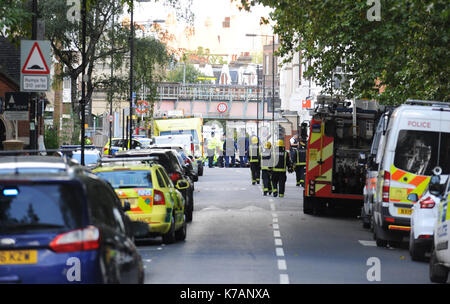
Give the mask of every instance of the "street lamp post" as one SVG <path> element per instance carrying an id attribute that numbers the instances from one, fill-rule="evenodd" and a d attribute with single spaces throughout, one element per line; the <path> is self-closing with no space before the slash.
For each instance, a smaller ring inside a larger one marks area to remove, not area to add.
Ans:
<path id="1" fill-rule="evenodd" d="M 274 56 L 275 50 L 275 35 L 255 34 L 246 34 L 247 37 L 258 37 L 256 36 L 265 37 L 271 37 L 272 39 L 272 136 L 274 136 L 274 121 L 275 105 L 274 107 L 275 99 L 275 54 Z M 264 122 L 264 96 L 263 98 L 263 124 Z M 263 88 L 265 87 L 265 83 L 264 83 Z M 265 82 L 265 78 L 264 81 Z"/>

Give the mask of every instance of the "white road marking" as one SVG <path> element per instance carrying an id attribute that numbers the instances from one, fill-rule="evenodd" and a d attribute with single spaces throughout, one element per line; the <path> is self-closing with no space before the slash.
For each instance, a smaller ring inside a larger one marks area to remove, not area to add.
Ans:
<path id="1" fill-rule="evenodd" d="M 275 206 L 272 202 L 272 204 L 270 204 L 270 207 L 272 211 L 275 211 Z"/>
<path id="2" fill-rule="evenodd" d="M 280 232 L 279 230 L 274 230 L 274 237 L 278 238 L 281 237 Z"/>
<path id="3" fill-rule="evenodd" d="M 278 256 L 282 256 L 280 257 L 284 256 L 284 252 L 283 248 L 279 247 L 277 247 L 276 250 L 276 255 Z"/>
<path id="4" fill-rule="evenodd" d="M 359 240 L 359 243 L 364 246 L 376 247 L 376 243 L 375 241 Z"/>
<path id="5" fill-rule="evenodd" d="M 273 221 L 274 223 L 278 223 L 278 218 L 277 217 L 273 217 Z"/>
<path id="6" fill-rule="evenodd" d="M 280 260 L 279 258 L 278 263 L 278 269 L 281 270 L 287 270 L 287 268 L 286 261 L 284 260 Z"/>
<path id="7" fill-rule="evenodd" d="M 289 280 L 289 276 L 286 274 L 280 274 L 280 284 L 290 284 Z"/>
<path id="8" fill-rule="evenodd" d="M 273 229 L 279 230 L 277 229 L 279 229 L 279 225 L 277 224 L 273 224 Z"/>
<path id="9" fill-rule="evenodd" d="M 275 246 L 282 246 L 282 239 L 278 238 L 276 238 L 275 241 Z"/>

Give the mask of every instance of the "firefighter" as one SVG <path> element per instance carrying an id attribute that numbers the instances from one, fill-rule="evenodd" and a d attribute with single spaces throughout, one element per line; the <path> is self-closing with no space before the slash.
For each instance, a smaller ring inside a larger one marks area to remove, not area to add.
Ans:
<path id="1" fill-rule="evenodd" d="M 260 152 L 261 158 L 261 174 L 263 185 L 263 195 L 267 197 L 267 194 L 271 195 L 272 193 L 272 180 L 271 176 L 272 172 L 272 166 L 271 157 L 272 153 L 271 149 L 272 147 L 271 142 L 267 142 L 264 146 L 264 149 Z"/>
<path id="2" fill-rule="evenodd" d="M 290 157 L 288 153 L 285 149 L 284 142 L 283 140 L 278 140 L 276 149 L 274 149 L 272 157 L 273 157 L 272 179 L 273 189 L 273 196 L 277 198 L 278 194 L 280 198 L 284 197 L 286 178 L 287 180 L 286 171 L 292 172 L 293 171 L 291 162 Z"/>
<path id="3" fill-rule="evenodd" d="M 296 186 L 299 187 L 301 186 L 304 187 L 304 180 L 306 161 L 306 146 L 303 140 L 302 139 L 299 143 L 299 148 L 297 149 L 292 149 L 292 162 L 294 166 L 296 175 Z"/>
<path id="4" fill-rule="evenodd" d="M 259 184 L 260 184 L 260 166 L 259 145 L 258 138 L 254 135 L 251 139 L 251 143 L 248 150 L 249 152 L 249 159 L 251 172 L 252 180 L 252 185 Z"/>

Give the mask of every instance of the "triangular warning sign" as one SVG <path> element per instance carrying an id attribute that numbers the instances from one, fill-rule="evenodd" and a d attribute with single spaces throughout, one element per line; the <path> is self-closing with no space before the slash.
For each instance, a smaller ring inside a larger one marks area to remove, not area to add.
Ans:
<path id="1" fill-rule="evenodd" d="M 9 104 L 14 104 L 15 102 L 15 101 L 12 95 L 11 96 L 9 100 Z"/>
<path id="2" fill-rule="evenodd" d="M 51 72 L 50 71 L 44 58 L 41 50 L 38 43 L 39 42 L 35 42 L 32 47 L 30 52 L 24 65 L 22 68 L 22 73 L 25 74 L 48 74 Z"/>

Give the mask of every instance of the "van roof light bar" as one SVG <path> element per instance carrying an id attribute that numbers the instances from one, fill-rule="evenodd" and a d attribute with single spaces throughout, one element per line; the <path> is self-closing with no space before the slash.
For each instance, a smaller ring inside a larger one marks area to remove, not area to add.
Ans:
<path id="1" fill-rule="evenodd" d="M 418 105 L 422 105 L 437 106 L 441 106 L 450 107 L 450 103 L 448 102 L 430 101 L 425 100 L 407 99 L 405 103 L 405 104 Z"/>
<path id="2" fill-rule="evenodd" d="M 146 161 L 150 162 L 158 160 L 158 158 L 153 156 L 148 156 L 150 157 L 137 157 L 113 158 L 101 158 L 100 162 L 103 163 L 124 162 L 131 162 L 142 161 Z"/>

